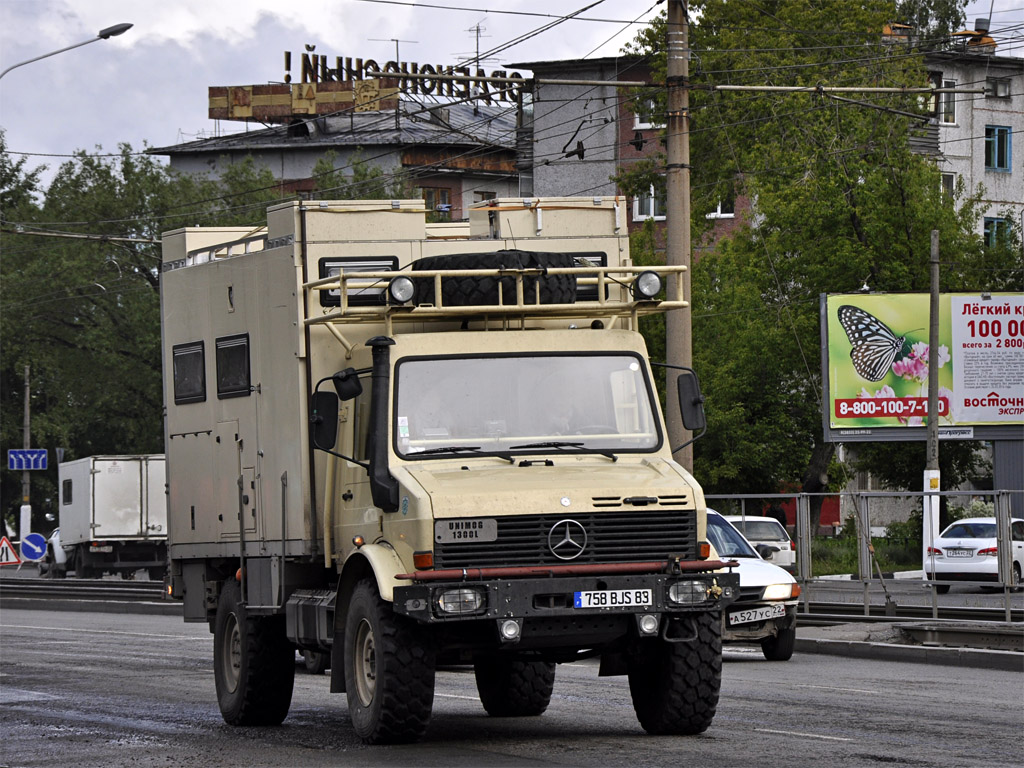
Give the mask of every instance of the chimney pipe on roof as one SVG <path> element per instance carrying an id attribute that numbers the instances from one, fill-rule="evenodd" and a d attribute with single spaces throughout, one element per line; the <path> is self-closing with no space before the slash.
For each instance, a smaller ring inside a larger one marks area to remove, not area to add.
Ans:
<path id="1" fill-rule="evenodd" d="M 976 20 L 974 27 L 975 32 L 984 34 L 989 32 L 990 22 L 989 18 L 980 18 Z"/>

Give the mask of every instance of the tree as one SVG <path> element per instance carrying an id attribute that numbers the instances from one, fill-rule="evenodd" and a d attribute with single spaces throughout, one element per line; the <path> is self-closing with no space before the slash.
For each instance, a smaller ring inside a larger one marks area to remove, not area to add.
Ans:
<path id="1" fill-rule="evenodd" d="M 0 430 L 5 447 L 20 446 L 24 367 L 31 367 L 32 438 L 34 446 L 63 447 L 71 459 L 90 455 L 161 452 L 163 443 L 159 299 L 160 233 L 183 226 L 236 224 L 252 220 L 281 193 L 270 171 L 258 169 L 251 160 L 232 166 L 219 182 L 177 174 L 150 156 L 136 154 L 125 144 L 114 158 L 80 152 L 60 167 L 40 203 L 35 200 L 40 169 L 26 172 L 23 161 L 13 162 L 4 145 L 0 157 L 4 225 L 0 323 L 2 412 Z M 55 472 L 33 474 L 34 497 L 56 499 Z M 17 482 L 4 482 L 0 509 L 7 515 L 17 508 L 21 492 Z M 14 475 L 5 471 L 5 480 L 14 481 Z"/>
<path id="2" fill-rule="evenodd" d="M 697 66 L 691 66 L 691 135 L 693 228 L 696 243 L 717 203 L 735 190 L 755 202 L 755 218 L 698 259 L 694 267 L 692 301 L 695 363 L 708 401 L 708 436 L 695 444 L 695 466 L 707 492 L 822 491 L 839 487 L 833 445 L 822 440 L 819 309 L 820 294 L 858 291 L 866 281 L 873 291 L 927 291 L 930 231 L 939 229 L 943 248 L 943 290 L 997 290 L 1021 280 L 1020 266 L 1006 250 L 984 249 L 974 233 L 979 213 L 980 190 L 960 190 L 955 201 L 942 194 L 936 165 L 910 151 L 908 138 L 919 122 L 896 112 L 913 112 L 922 106 L 907 97 L 843 94 L 857 104 L 823 95 L 712 91 L 708 85 L 818 85 L 928 84 L 922 57 L 883 42 L 880 30 L 896 16 L 894 3 L 871 0 L 858 4 L 788 0 L 757 4 L 709 0 L 691 5 L 696 22 L 689 32 Z M 663 40 L 656 24 L 639 34 L 632 52 L 655 56 L 655 71 L 663 71 Z M 657 161 L 617 179 L 628 190 L 639 191 L 659 181 Z"/>

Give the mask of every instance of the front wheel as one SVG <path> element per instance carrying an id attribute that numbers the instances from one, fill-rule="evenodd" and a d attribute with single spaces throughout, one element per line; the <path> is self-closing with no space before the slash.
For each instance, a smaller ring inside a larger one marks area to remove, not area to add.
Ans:
<path id="1" fill-rule="evenodd" d="M 426 731 L 431 715 L 435 675 L 435 654 L 429 638 L 415 622 L 395 614 L 390 604 L 381 599 L 373 580 L 362 580 L 355 586 L 349 606 L 344 638 L 345 680 L 349 712 L 356 733 L 365 743 L 374 744 L 411 742 L 421 738 Z"/>
<path id="2" fill-rule="evenodd" d="M 777 635 L 762 639 L 760 643 L 764 657 L 770 661 L 787 661 L 792 657 L 794 650 L 796 635 L 796 627 L 792 627 L 784 629 L 780 629 Z"/>
<path id="3" fill-rule="evenodd" d="M 476 683 L 482 705 L 489 715 L 499 717 L 537 716 L 543 713 L 549 705 L 555 680 L 555 664 L 536 661 L 519 661 L 500 656 L 479 657 L 474 664 Z"/>
<path id="4" fill-rule="evenodd" d="M 668 627 L 667 639 L 639 640 L 637 652 L 629 661 L 628 674 L 630 692 L 637 717 L 644 730 L 653 735 L 689 735 L 702 733 L 709 727 L 714 717 L 720 693 L 722 664 L 721 618 L 719 611 L 691 614 L 674 620 L 675 625 Z"/>
<path id="5" fill-rule="evenodd" d="M 294 685 L 294 646 L 287 640 L 284 616 L 249 616 L 246 606 L 241 600 L 239 584 L 231 580 L 223 586 L 219 599 L 214 628 L 214 660 L 215 682 L 219 706 L 225 722 L 232 725 L 278 725 L 286 718 L 289 709 Z"/>

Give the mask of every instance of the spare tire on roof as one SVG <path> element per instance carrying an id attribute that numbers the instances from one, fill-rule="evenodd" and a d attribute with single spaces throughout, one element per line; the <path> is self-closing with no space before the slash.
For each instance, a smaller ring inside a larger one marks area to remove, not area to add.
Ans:
<path id="1" fill-rule="evenodd" d="M 496 252 L 451 254 L 422 258 L 413 263 L 412 270 L 476 270 L 566 268 L 576 266 L 574 254 L 515 250 L 505 250 Z M 442 278 L 442 297 L 444 306 L 498 305 L 500 284 L 503 305 L 515 304 L 516 280 L 511 276 L 463 276 Z M 540 304 L 574 303 L 576 298 L 576 279 L 574 275 L 546 275 L 528 276 L 523 278 L 524 301 L 527 305 L 535 304 L 538 281 Z M 414 300 L 416 304 L 437 304 L 434 292 L 434 278 L 413 278 L 415 286 Z"/>

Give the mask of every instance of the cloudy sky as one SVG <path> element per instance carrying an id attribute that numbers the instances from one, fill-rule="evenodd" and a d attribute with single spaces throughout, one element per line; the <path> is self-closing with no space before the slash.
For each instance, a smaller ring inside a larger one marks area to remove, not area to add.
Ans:
<path id="1" fill-rule="evenodd" d="M 332 58 L 338 55 L 368 57 L 382 62 L 394 58 L 394 38 L 398 38 L 402 61 L 451 64 L 475 50 L 474 26 L 482 26 L 481 50 L 493 49 L 587 5 L 594 0 L 491 0 L 476 6 L 533 15 L 470 9 L 473 0 L 424 0 L 401 2 L 382 0 L 307 0 L 301 3 L 259 0 L 0 0 L 0 69 L 94 36 L 99 29 L 124 21 L 135 24 L 127 33 L 14 69 L 0 80 L 0 126 L 5 130 L 8 151 L 28 154 L 28 165 L 59 165 L 63 156 L 78 149 L 116 151 L 117 144 L 164 146 L 212 134 L 217 125 L 207 117 L 207 86 L 240 85 L 282 81 L 284 74 L 284 51 L 292 51 L 292 73 L 298 81 L 299 57 L 307 44 Z M 659 9 L 654 0 L 605 0 L 582 14 L 584 20 L 569 21 L 501 52 L 487 70 L 512 62 L 615 55 L 639 28 L 633 21 L 650 19 Z M 1024 24 L 1024 0 L 973 0 L 967 7 L 968 21 L 991 15 L 993 31 L 1016 24 L 1018 41 Z M 242 124 L 220 123 L 222 133 L 240 129 Z M 1022 47 L 1001 53 L 1024 55 Z"/>

